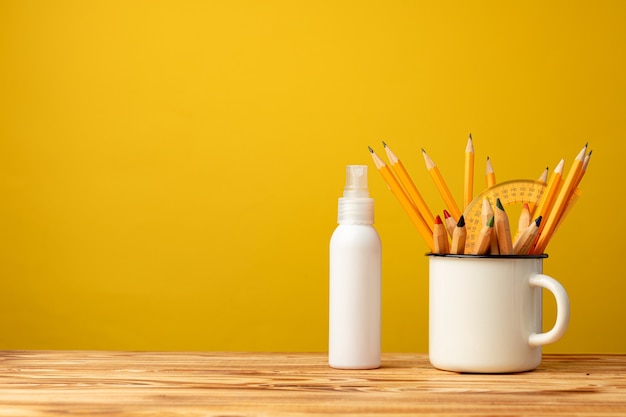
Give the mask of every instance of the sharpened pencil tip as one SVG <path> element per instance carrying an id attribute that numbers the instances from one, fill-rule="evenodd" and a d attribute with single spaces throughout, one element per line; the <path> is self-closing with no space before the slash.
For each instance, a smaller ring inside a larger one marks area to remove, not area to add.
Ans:
<path id="1" fill-rule="evenodd" d="M 504 208 L 501 202 L 500 198 L 497 198 L 496 203 L 496 207 L 501 210 L 504 211 Z"/>
<path id="2" fill-rule="evenodd" d="M 382 141 L 383 146 L 386 148 L 387 146 L 388 145 L 384 142 L 386 141 Z"/>
<path id="3" fill-rule="evenodd" d="M 469 135 L 469 139 L 472 140 L 472 134 L 470 131 Z"/>
<path id="4" fill-rule="evenodd" d="M 542 220 L 542 216 L 540 214 L 540 217 L 539 215 L 535 221 L 535 225 L 538 227 L 539 227 Z"/>
<path id="5" fill-rule="evenodd" d="M 461 215 L 457 224 L 457 227 L 461 227 L 465 226 L 465 222 L 464 217 L 465 216 Z"/>
<path id="6" fill-rule="evenodd" d="M 369 152 L 373 154 L 374 152 L 374 150 L 369 146 L 368 145 L 368 150 L 371 151 Z"/>

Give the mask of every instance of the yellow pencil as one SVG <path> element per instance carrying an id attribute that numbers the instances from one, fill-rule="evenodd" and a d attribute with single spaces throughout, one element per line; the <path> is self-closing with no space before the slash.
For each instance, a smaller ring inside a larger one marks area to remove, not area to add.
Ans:
<path id="1" fill-rule="evenodd" d="M 513 254 L 513 249 L 509 221 L 507 214 L 506 214 L 499 198 L 496 201 L 496 208 L 494 216 L 496 237 L 498 242 L 499 253 L 505 255 Z"/>
<path id="2" fill-rule="evenodd" d="M 465 244 L 467 232 L 463 215 L 461 215 L 454 231 L 450 248 L 450 254 L 464 254 Z"/>
<path id="3" fill-rule="evenodd" d="M 547 166 L 538 179 L 538 181 L 544 184 L 546 184 L 548 179 L 549 169 Z M 529 204 L 530 218 L 534 218 L 533 217 L 538 206 L 537 204 L 531 202 Z"/>
<path id="4" fill-rule="evenodd" d="M 473 190 L 474 168 L 474 151 L 472 137 L 470 132 L 465 152 L 465 164 L 464 187 L 464 209 L 466 209 L 469 205 L 473 199 Z"/>
<path id="5" fill-rule="evenodd" d="M 581 192 L 578 186 L 572 193 L 566 204 L 565 208 L 562 215 L 560 217 L 553 233 L 556 231 L 567 215 L 580 196 Z M 582 171 L 578 178 L 576 182 L 579 186 L 581 180 L 585 173 L 586 173 L 590 157 L 592 152 L 590 151 L 585 157 L 582 168 Z"/>
<path id="6" fill-rule="evenodd" d="M 532 217 L 531 216 L 530 211 L 530 207 L 528 203 L 524 203 L 518 219 L 518 226 L 517 235 L 518 235 L 530 225 Z"/>
<path id="7" fill-rule="evenodd" d="M 527 255 L 532 245 L 539 230 L 539 226 L 543 217 L 539 216 L 538 218 L 529 225 L 520 233 L 515 242 L 513 246 L 513 253 L 517 255 Z"/>
<path id="8" fill-rule="evenodd" d="M 583 167 L 584 172 L 586 172 L 590 159 L 592 152 L 592 150 L 590 150 L 588 154 L 586 156 L 584 160 Z"/>
<path id="9" fill-rule="evenodd" d="M 555 168 L 535 211 L 541 216 L 543 220 L 539 230 L 539 235 L 543 229 L 547 215 L 551 210 L 562 185 L 562 174 L 565 160 L 561 159 Z"/>
<path id="10" fill-rule="evenodd" d="M 376 153 L 375 154 L 372 148 L 368 147 L 376 167 L 393 194 L 399 202 L 402 207 L 427 244 L 432 252 L 434 248 L 432 237 L 432 233 L 429 227 L 425 224 L 424 220 L 419 214 L 416 208 L 412 203 L 398 182 L 389 168 Z"/>
<path id="11" fill-rule="evenodd" d="M 500 253 L 498 243 L 498 241 L 495 234 L 495 230 L 494 229 L 492 236 L 489 254 L 494 255 L 499 255 Z"/>
<path id="12" fill-rule="evenodd" d="M 583 168 L 584 161 L 587 143 L 578 154 L 575 159 L 555 201 L 552 208 L 545 219 L 545 225 L 540 231 L 533 253 L 543 253 L 559 221 L 561 216 L 565 210 L 573 193 L 576 189 L 582 177 L 581 172 Z"/>
<path id="13" fill-rule="evenodd" d="M 590 159 L 592 152 L 592 150 L 590 150 L 588 154 L 585 157 L 583 164 L 583 174 L 586 173 Z"/>
<path id="14" fill-rule="evenodd" d="M 542 183 L 546 184 L 548 178 L 549 172 L 549 167 L 547 167 L 541 172 L 543 173 L 539 176 L 538 181 L 542 182 Z"/>
<path id="15" fill-rule="evenodd" d="M 490 218 L 494 217 L 493 209 L 487 197 L 484 197 L 482 202 L 481 215 L 481 221 L 483 226 L 487 224 Z M 498 243 L 495 237 L 490 240 L 490 248 L 489 253 L 493 255 L 499 254 Z"/>
<path id="16" fill-rule="evenodd" d="M 572 194 L 571 198 L 567 204 L 566 208 L 560 218 L 557 224 L 553 233 L 553 235 L 557 231 L 559 227 L 564 221 L 567 216 L 571 211 L 571 210 L 579 198 L 582 193 L 580 189 L 578 187 Z"/>
<path id="17" fill-rule="evenodd" d="M 462 214 L 455 201 L 438 168 L 427 154 L 423 148 L 422 151 L 426 165 L 428 171 L 445 203 L 447 208 L 450 212 L 455 218 L 460 218 L 461 214 Z"/>
<path id="18" fill-rule="evenodd" d="M 491 216 L 489 220 L 484 224 L 479 233 L 476 244 L 476 248 L 474 254 L 478 255 L 482 255 L 490 252 L 491 242 L 493 234 L 494 222 L 494 216 Z"/>
<path id="19" fill-rule="evenodd" d="M 586 173 L 592 151 L 588 151 L 590 152 L 584 157 L 584 159 L 581 171 L 579 174 L 578 178 L 576 180 L 576 184 L 579 184 L 585 174 Z"/>
<path id="20" fill-rule="evenodd" d="M 442 221 L 440 216 L 437 214 L 433 228 L 434 253 L 444 254 L 449 252 L 449 248 L 448 235 L 446 228 Z"/>
<path id="21" fill-rule="evenodd" d="M 489 157 L 487 157 L 486 168 L 486 178 L 487 188 L 489 188 L 496 184 L 496 179 L 495 174 L 491 161 Z"/>
<path id="22" fill-rule="evenodd" d="M 482 225 L 485 225 L 488 221 L 494 214 L 493 210 L 489 201 L 487 197 L 483 197 L 481 211 L 481 217 Z"/>
<path id="23" fill-rule="evenodd" d="M 572 193 L 566 204 L 566 206 L 555 227 L 553 234 L 557 231 L 559 226 L 561 225 L 582 193 L 578 187 L 572 192 Z M 590 151 L 585 157 L 583 164 L 582 171 L 577 180 L 578 185 L 586 172 L 590 157 L 592 152 Z"/>
<path id="24" fill-rule="evenodd" d="M 443 210 L 446 227 L 450 237 L 452 237 L 455 228 L 457 223 L 457 220 L 445 209 Z"/>
<path id="25" fill-rule="evenodd" d="M 435 219 L 432 213 L 428 207 L 408 173 L 403 164 L 395 154 L 394 154 L 384 141 L 383 146 L 387 154 L 391 168 L 396 175 L 399 181 L 407 193 L 427 225 L 431 228 L 431 225 L 435 223 Z"/>

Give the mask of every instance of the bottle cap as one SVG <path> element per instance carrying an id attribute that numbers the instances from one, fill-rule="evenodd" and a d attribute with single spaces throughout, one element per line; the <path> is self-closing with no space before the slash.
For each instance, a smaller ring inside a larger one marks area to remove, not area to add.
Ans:
<path id="1" fill-rule="evenodd" d="M 343 197 L 339 198 L 338 213 L 338 224 L 372 224 L 374 220 L 374 200 L 369 198 L 369 194 L 367 172 L 367 165 L 348 165 L 346 169 L 346 183 L 344 188 Z"/>
<path id="2" fill-rule="evenodd" d="M 369 196 L 368 184 L 367 167 L 366 165 L 348 165 L 346 168 L 346 183 L 344 188 L 343 197 L 346 198 L 368 198 Z"/>

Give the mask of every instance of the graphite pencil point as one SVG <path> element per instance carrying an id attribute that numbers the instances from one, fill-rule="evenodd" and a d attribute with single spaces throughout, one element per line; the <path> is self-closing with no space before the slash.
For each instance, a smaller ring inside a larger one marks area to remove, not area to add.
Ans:
<path id="1" fill-rule="evenodd" d="M 464 216 L 462 215 L 461 215 L 457 224 L 457 227 L 463 227 L 465 224 Z"/>

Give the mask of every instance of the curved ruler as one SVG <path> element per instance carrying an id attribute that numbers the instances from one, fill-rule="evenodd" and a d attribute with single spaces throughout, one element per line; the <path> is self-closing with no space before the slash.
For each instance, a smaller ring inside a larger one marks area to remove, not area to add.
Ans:
<path id="1" fill-rule="evenodd" d="M 495 212 L 496 200 L 499 198 L 503 206 L 527 203 L 537 206 L 546 187 L 543 182 L 532 180 L 512 180 L 504 182 L 498 183 L 479 194 L 470 204 L 466 209 L 464 213 L 464 217 L 467 231 L 465 253 L 473 253 L 476 242 L 480 231 L 483 225 L 481 221 L 482 201 L 486 196 Z M 514 224 L 514 219 L 510 219 L 510 223 Z"/>

